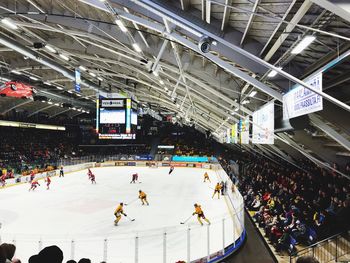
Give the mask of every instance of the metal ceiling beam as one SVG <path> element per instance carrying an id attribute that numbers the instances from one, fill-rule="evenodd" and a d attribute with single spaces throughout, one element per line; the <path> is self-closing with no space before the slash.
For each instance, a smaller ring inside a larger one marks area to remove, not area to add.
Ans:
<path id="1" fill-rule="evenodd" d="M 241 110 L 250 115 L 252 112 L 246 108 L 239 105 L 238 103 L 231 99 L 223 95 L 223 94 L 208 86 L 203 83 L 196 78 L 187 73 L 183 73 L 183 74 L 185 78 L 190 80 L 203 88 L 207 90 L 211 93 L 221 98 L 226 101 L 230 104 L 236 107 L 240 107 Z M 20 22 L 18 23 L 22 26 L 26 26 L 30 27 L 34 26 L 39 29 L 55 31 L 57 30 L 51 27 L 47 28 L 43 26 L 29 23 Z M 72 30 L 66 30 L 61 32 L 66 32 L 71 34 L 84 35 L 83 31 L 79 33 Z M 162 65 L 175 72 L 179 72 L 178 71 L 173 69 L 167 65 L 162 63 Z M 192 49 L 197 52 L 197 47 L 194 45 L 192 45 Z M 102 40 L 98 39 L 96 35 L 91 36 L 96 40 L 100 41 Z M 155 28 L 155 25 L 154 25 L 149 22 L 147 23 L 150 24 L 152 28 Z M 108 60 L 104 59 L 104 60 L 110 62 L 108 63 L 113 63 L 113 60 Z M 83 57 L 86 55 L 80 54 L 79 53 L 78 57 Z M 124 54 L 124 57 L 129 58 L 128 54 Z M 158 24 L 155 24 L 157 25 L 156 29 L 158 30 L 160 29 Z M 87 41 L 93 44 L 97 44 L 91 41 Z M 225 63 L 230 66 L 233 67 L 229 63 Z M 252 81 L 256 81 L 253 77 L 252 79 L 251 77 Z M 176 33 L 172 32 L 173 35 L 177 35 Z M 128 17 L 130 20 L 131 18 L 130 14 Z M 130 57 L 131 60 L 134 61 L 134 59 Z M 100 59 L 94 58 L 93 59 L 99 60 Z M 143 24 L 146 21 L 142 21 Z M 130 65 L 126 67 L 126 68 L 130 67 Z M 134 20 L 135 18 L 136 17 L 132 17 Z M 149 75 L 147 74 L 144 72 L 145 75 Z M 141 21 L 136 20 L 139 22 Z M 106 41 L 103 42 L 107 43 Z M 68 19 L 65 20 L 68 21 Z M 92 35 L 87 35 L 90 36 Z"/>
<path id="2" fill-rule="evenodd" d="M 42 108 L 40 108 L 40 109 L 33 112 L 26 117 L 30 117 L 38 113 L 50 108 L 54 107 L 56 105 L 49 105 L 47 106 L 46 106 Z"/>
<path id="3" fill-rule="evenodd" d="M 195 32 L 204 34 L 221 43 L 227 47 L 237 52 L 267 68 L 271 70 L 274 70 L 282 76 L 297 84 L 298 84 L 317 94 L 321 96 L 332 103 L 337 105 L 345 110 L 350 112 L 350 106 L 321 91 L 319 91 L 314 88 L 309 84 L 303 81 L 284 71 L 262 59 L 247 51 L 241 48 L 221 37 L 190 21 L 183 18 L 177 14 L 149 0 L 129 0 L 134 3 L 146 9 L 163 18 L 168 20 L 177 25 L 187 30 L 195 30 Z M 279 101 L 283 97 L 280 93 L 275 91 L 269 94 L 276 99 L 276 96 L 271 95 L 278 93 Z M 220 61 L 221 66 L 225 62 L 220 59 L 218 57 L 215 62 L 212 58 L 211 60 L 215 63 L 219 65 L 216 61 Z M 259 86 L 261 87 L 266 85 L 255 79 L 254 78 L 253 82 L 260 84 Z M 208 57 L 209 53 L 204 54 Z M 309 4 L 309 0 L 305 1 Z M 235 75 L 238 76 L 231 71 L 230 72 Z M 176 37 L 181 38 L 181 35 Z M 243 77 L 239 76 L 240 78 L 244 79 Z M 265 92 L 267 91 L 264 86 Z M 195 47 L 194 50 L 198 50 Z"/>
<path id="4" fill-rule="evenodd" d="M 166 39 L 164 40 L 159 52 L 155 61 L 152 67 L 152 70 L 154 73 L 162 56 L 169 41 L 170 40 Z"/>
<path id="5" fill-rule="evenodd" d="M 289 13 L 294 5 L 297 1 L 298 0 L 293 0 L 286 11 L 281 20 L 275 28 L 273 32 L 263 48 L 262 49 L 259 54 L 261 56 L 264 52 L 266 48 L 267 48 L 277 32 L 282 24 L 283 24 L 283 22 L 289 14 Z"/>
<path id="6" fill-rule="evenodd" d="M 227 62 L 224 61 L 215 55 L 211 53 L 204 53 L 203 56 L 204 56 L 225 70 L 238 77 L 242 79 L 263 92 L 280 101 L 282 101 L 282 95 L 278 92 L 269 87 L 263 83 L 252 77 L 246 73 L 233 66 Z M 194 43 L 190 41 L 185 38 L 173 33 L 172 33 L 168 36 L 177 41 L 178 41 L 189 48 L 195 51 L 197 51 L 197 47 Z"/>
<path id="7" fill-rule="evenodd" d="M 247 35 L 250 28 L 252 22 L 254 18 L 254 13 L 257 11 L 258 7 L 259 4 L 261 0 L 255 0 L 254 6 L 253 7 L 252 12 L 248 20 L 247 25 L 244 32 L 240 42 L 241 47 L 242 46 L 244 42 L 246 35 Z"/>
<path id="8" fill-rule="evenodd" d="M 269 52 L 265 55 L 264 59 L 265 61 L 269 61 L 283 43 L 285 40 L 294 29 L 295 27 L 305 15 L 312 5 L 313 4 L 309 0 L 305 0 L 304 2 L 298 10 L 294 15 L 290 22 L 287 26 L 283 32 L 275 42 L 273 46 L 270 48 Z"/>
<path id="9" fill-rule="evenodd" d="M 206 0 L 201 0 L 201 8 L 202 20 L 205 20 L 206 16 L 205 10 L 206 8 Z"/>
<path id="10" fill-rule="evenodd" d="M 23 102 L 19 103 L 14 106 L 7 109 L 0 114 L 3 115 L 4 115 L 12 110 L 20 107 L 33 102 L 33 101 L 34 100 L 28 99 Z"/>
<path id="11" fill-rule="evenodd" d="M 349 151 L 350 151 L 350 141 L 348 140 L 336 131 L 326 124 L 315 114 L 311 114 L 309 115 L 311 122 L 311 123 L 324 132 L 330 137 L 345 148 Z"/>
<path id="12" fill-rule="evenodd" d="M 49 115 L 49 119 L 50 119 L 59 115 L 66 112 L 70 111 L 72 109 L 65 109 L 63 110 L 58 112 L 50 116 Z"/>
<path id="13" fill-rule="evenodd" d="M 280 134 L 274 137 L 276 138 L 293 148 L 298 151 L 303 155 L 313 162 L 317 165 L 319 165 L 335 172 L 341 175 L 350 180 L 350 176 L 347 175 L 332 167 L 328 164 L 319 160 L 308 153 L 302 148 L 294 141 L 284 134 Z"/>
<path id="14" fill-rule="evenodd" d="M 0 43 L 5 46 L 10 48 L 19 53 L 39 63 L 49 67 L 54 70 L 60 73 L 66 77 L 70 79 L 75 81 L 75 73 L 72 71 L 62 66 L 56 62 L 47 58 L 32 50 L 5 36 L 1 34 L 0 35 Z M 96 91 L 100 88 L 93 83 L 88 80 L 87 80 L 82 77 L 82 80 L 81 85 L 92 89 Z"/>
<path id="15" fill-rule="evenodd" d="M 228 23 L 230 18 L 231 10 L 231 9 L 227 7 L 232 5 L 232 0 L 225 0 L 225 5 L 224 9 L 222 22 L 221 29 L 223 32 L 225 28 Z"/>
<path id="16" fill-rule="evenodd" d="M 210 0 L 206 0 L 206 21 L 209 25 L 211 22 L 211 4 Z"/>
<path id="17" fill-rule="evenodd" d="M 339 85 L 349 80 L 350 80 L 350 71 L 348 71 L 343 73 L 338 77 L 334 78 L 333 78 L 331 82 L 323 87 L 323 91 L 327 90 L 331 88 Z"/>
<path id="18" fill-rule="evenodd" d="M 313 2 L 318 5 L 342 18 L 346 21 L 350 22 L 350 6 L 348 1 L 346 0 L 310 0 Z"/>
<path id="19" fill-rule="evenodd" d="M 190 4 L 190 0 L 180 0 L 181 4 L 182 11 L 183 10 L 185 11 L 189 8 Z"/>

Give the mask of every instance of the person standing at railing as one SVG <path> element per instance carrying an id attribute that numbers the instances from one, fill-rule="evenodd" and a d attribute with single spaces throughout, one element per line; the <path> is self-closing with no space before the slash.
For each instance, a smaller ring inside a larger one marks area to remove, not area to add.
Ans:
<path id="1" fill-rule="evenodd" d="M 60 172 L 59 177 L 64 177 L 64 173 L 63 166 L 60 167 Z"/>
<path id="2" fill-rule="evenodd" d="M 203 225 L 203 221 L 202 223 L 201 218 L 207 222 L 209 225 L 210 223 L 210 222 L 205 216 L 203 211 L 202 210 L 200 205 L 196 204 L 195 205 L 194 203 L 195 211 L 192 215 L 198 214 L 197 215 L 197 219 L 201 225 Z"/>

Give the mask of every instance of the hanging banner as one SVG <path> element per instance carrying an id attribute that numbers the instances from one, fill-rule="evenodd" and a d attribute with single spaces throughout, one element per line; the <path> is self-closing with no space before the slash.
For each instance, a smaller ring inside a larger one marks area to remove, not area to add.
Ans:
<path id="1" fill-rule="evenodd" d="M 236 143 L 238 142 L 237 133 L 237 124 L 236 122 L 233 126 L 232 124 L 231 131 L 231 143 Z"/>
<path id="2" fill-rule="evenodd" d="M 289 119 L 303 115 L 322 110 L 323 108 L 323 103 L 322 96 L 319 95 L 302 86 L 298 85 L 283 96 L 283 120 Z M 310 85 L 315 89 L 322 92 L 322 72 L 305 81 L 306 83 Z"/>
<path id="3" fill-rule="evenodd" d="M 249 116 L 244 119 L 245 120 L 240 120 L 240 143 L 243 144 L 249 144 Z"/>
<path id="4" fill-rule="evenodd" d="M 228 129 L 227 127 L 225 136 L 226 138 L 226 143 L 230 143 L 231 141 L 230 135 L 231 133 L 229 127 Z"/>
<path id="5" fill-rule="evenodd" d="M 270 102 L 258 110 L 253 113 L 253 131 L 252 142 L 258 144 L 274 144 L 274 102 Z"/>
<path id="6" fill-rule="evenodd" d="M 81 74 L 79 69 L 75 69 L 75 90 L 76 92 L 80 92 L 81 90 Z"/>

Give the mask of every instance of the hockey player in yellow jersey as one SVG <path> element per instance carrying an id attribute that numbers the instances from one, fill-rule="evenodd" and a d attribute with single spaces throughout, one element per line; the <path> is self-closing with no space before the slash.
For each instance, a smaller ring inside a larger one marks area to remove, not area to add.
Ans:
<path id="1" fill-rule="evenodd" d="M 209 176 L 207 172 L 205 172 L 204 177 L 204 181 L 202 182 L 206 182 L 208 180 L 210 182 L 211 182 Z"/>
<path id="2" fill-rule="evenodd" d="M 143 206 L 146 202 L 147 205 L 149 205 L 148 200 L 147 202 L 147 197 L 146 193 L 141 190 L 139 190 L 139 198 L 141 201 Z"/>
<path id="3" fill-rule="evenodd" d="M 191 215 L 193 215 L 197 214 L 197 218 L 200 224 L 203 225 L 203 221 L 202 223 L 201 218 L 205 220 L 209 225 L 210 223 L 210 221 L 205 217 L 200 205 L 196 204 L 194 204 L 195 210 L 195 212 Z"/>
<path id="4" fill-rule="evenodd" d="M 221 187 L 220 183 L 217 183 L 215 187 L 214 192 L 212 197 L 213 199 L 216 193 L 218 194 L 218 199 L 220 199 L 220 191 L 222 187 Z"/>
<path id="5" fill-rule="evenodd" d="M 120 203 L 118 207 L 116 209 L 114 213 L 115 217 L 116 215 L 116 220 L 114 221 L 115 225 L 118 225 L 119 220 L 120 222 L 121 216 L 122 215 L 126 216 L 128 215 L 124 213 L 123 208 L 123 203 Z"/>

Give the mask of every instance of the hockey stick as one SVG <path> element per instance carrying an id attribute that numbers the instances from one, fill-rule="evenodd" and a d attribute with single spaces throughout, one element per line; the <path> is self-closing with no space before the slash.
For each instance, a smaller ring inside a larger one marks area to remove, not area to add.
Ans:
<path id="1" fill-rule="evenodd" d="M 140 198 L 135 198 L 137 199 L 134 199 L 127 203 L 124 203 L 125 206 L 126 204 L 126 206 L 131 204 Z"/>
<path id="2" fill-rule="evenodd" d="M 135 219 L 131 219 L 130 217 L 126 216 L 131 222 L 135 221 Z"/>
<path id="3" fill-rule="evenodd" d="M 180 222 L 180 224 L 185 224 L 188 220 L 192 218 L 193 215 L 191 215 L 191 216 L 187 218 L 184 222 Z"/>

